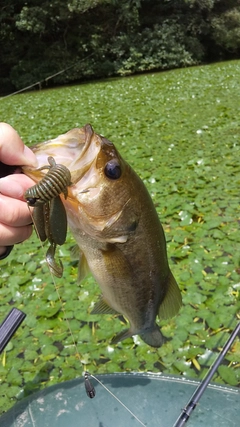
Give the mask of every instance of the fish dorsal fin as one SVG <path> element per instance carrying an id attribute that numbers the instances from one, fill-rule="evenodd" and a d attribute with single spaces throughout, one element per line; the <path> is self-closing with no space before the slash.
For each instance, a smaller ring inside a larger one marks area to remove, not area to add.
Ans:
<path id="1" fill-rule="evenodd" d="M 108 305 L 106 301 L 102 298 L 104 297 L 100 297 L 99 301 L 96 303 L 92 311 L 91 310 L 91 314 L 119 314 L 118 312 Z"/>
<path id="2" fill-rule="evenodd" d="M 170 270 L 169 275 L 167 281 L 167 292 L 163 301 L 160 306 L 159 310 L 158 315 L 160 319 L 167 319 L 172 317 L 176 315 L 178 312 L 182 304 L 182 299 L 180 291 L 176 281 L 173 275 Z"/>

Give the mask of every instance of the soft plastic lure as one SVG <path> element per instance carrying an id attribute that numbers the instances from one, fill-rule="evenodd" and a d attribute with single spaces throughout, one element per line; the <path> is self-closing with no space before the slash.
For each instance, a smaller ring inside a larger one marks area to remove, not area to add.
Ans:
<path id="1" fill-rule="evenodd" d="M 68 192 L 67 188 L 71 183 L 71 174 L 67 167 L 56 163 L 53 157 L 48 157 L 48 161 L 50 166 L 46 165 L 38 169 L 39 170 L 50 169 L 40 182 L 29 188 L 25 193 L 25 198 L 29 206 L 34 207 L 33 215 L 33 219 L 39 238 L 43 243 L 47 238 L 50 243 L 50 246 L 47 251 L 46 258 L 48 264 L 51 271 L 55 276 L 62 277 L 63 267 L 61 262 L 59 266 L 55 260 L 56 245 L 61 245 L 66 241 L 67 227 L 67 218 L 65 209 L 60 196 L 62 192 L 67 199 Z"/>

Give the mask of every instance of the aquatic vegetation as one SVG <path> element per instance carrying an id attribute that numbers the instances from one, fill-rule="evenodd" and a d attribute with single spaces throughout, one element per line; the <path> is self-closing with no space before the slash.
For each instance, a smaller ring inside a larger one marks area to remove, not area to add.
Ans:
<path id="1" fill-rule="evenodd" d="M 160 348 L 153 349 L 136 339 L 131 338 L 116 345 L 108 345 L 112 336 L 124 328 L 123 319 L 112 321 L 112 315 L 100 316 L 89 313 L 100 292 L 91 277 L 87 277 L 81 286 L 77 285 L 77 264 L 70 258 L 70 247 L 75 243 L 69 234 L 66 243 L 59 249 L 64 268 L 63 278 L 55 281 L 60 300 L 45 261 L 45 253 L 36 237 L 15 247 L 9 258 L 0 262 L 0 321 L 14 305 L 28 315 L 0 358 L 1 397 L 0 407 L 7 409 L 18 398 L 40 388 L 81 375 L 83 366 L 95 375 L 106 372 L 144 370 L 202 378 L 222 347 L 236 323 L 239 311 L 240 267 L 239 263 L 240 223 L 239 205 L 240 155 L 239 94 L 240 61 L 159 73 L 25 94 L 0 100 L 1 120 L 6 121 L 17 129 L 25 142 L 31 144 L 52 138 L 76 126 L 80 127 L 90 122 L 97 132 L 108 137 L 142 178 L 151 193 L 165 231 L 171 268 L 182 290 L 183 306 L 178 317 L 159 323 L 167 342 Z M 238 386 L 240 373 L 240 344 L 237 340 L 214 376 L 214 381 Z M 68 320 L 80 355 L 79 360 L 64 316 Z"/>

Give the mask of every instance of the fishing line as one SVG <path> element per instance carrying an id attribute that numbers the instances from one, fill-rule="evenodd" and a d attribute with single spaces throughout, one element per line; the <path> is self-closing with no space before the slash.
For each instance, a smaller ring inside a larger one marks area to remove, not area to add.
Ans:
<path id="1" fill-rule="evenodd" d="M 93 51 L 92 53 L 71 65 L 43 79 L 19 90 L 9 94 L 2 97 L 0 97 L 0 100 L 18 94 L 34 87 L 35 86 L 39 86 L 39 90 L 41 90 L 42 89 L 41 84 L 45 82 L 48 83 L 48 81 L 56 76 L 61 74 L 72 68 L 81 63 L 84 62 L 95 54 Z"/>
<path id="2" fill-rule="evenodd" d="M 188 420 L 192 412 L 195 408 L 197 404 L 209 383 L 213 375 L 216 371 L 233 342 L 240 331 L 240 322 L 238 324 L 230 336 L 229 340 L 227 341 L 215 362 L 212 366 L 208 371 L 204 379 L 197 388 L 186 406 L 182 411 L 177 421 L 174 425 L 174 427 L 182 427 Z M 84 370 L 84 365 L 81 360 L 80 353 L 73 335 L 69 320 L 66 315 L 64 304 L 59 292 L 54 275 L 51 268 L 51 264 L 50 264 L 47 259 L 47 263 L 52 280 L 59 300 L 61 305 L 65 321 L 68 327 L 76 354 L 79 361 L 79 364 L 84 374 L 84 381 L 86 393 L 89 398 L 94 398 L 96 393 L 95 389 L 90 380 L 89 376 L 93 378 L 116 400 L 125 410 L 129 412 L 134 419 L 140 424 L 145 427 L 145 424 L 113 393 L 96 377 L 90 373 Z M 35 227 L 38 238 L 39 238 L 42 249 L 44 252 L 44 249 L 37 226 L 35 219 L 33 216 L 29 206 L 28 206 L 31 217 Z"/>
<path id="3" fill-rule="evenodd" d="M 137 417 L 122 401 L 107 388 L 98 378 L 91 374 L 89 375 L 93 378 L 113 397 L 131 414 L 142 426 L 146 427 L 146 425 L 138 418 Z"/>
<path id="4" fill-rule="evenodd" d="M 67 324 L 71 337 L 73 344 L 76 350 L 77 356 L 79 360 L 81 367 L 83 367 L 83 365 L 80 358 L 80 353 L 78 350 L 77 345 L 74 338 L 70 325 L 70 323 L 67 317 L 66 316 L 64 305 L 59 292 L 57 286 L 54 275 L 53 274 L 51 270 L 48 265 L 49 270 L 55 289 L 56 292 L 62 308 L 62 311 L 64 315 L 64 319 Z M 45 250 L 42 242 L 40 238 L 38 230 L 37 225 L 33 216 L 30 208 L 29 205 L 28 206 L 30 213 L 35 229 L 38 238 L 39 238 L 42 251 L 44 252 Z"/>
<path id="5" fill-rule="evenodd" d="M 64 314 L 64 319 L 68 327 L 73 344 L 75 348 L 76 354 L 80 365 L 83 370 L 84 374 L 84 380 L 86 393 L 89 398 L 94 398 L 96 394 L 95 389 L 89 379 L 89 376 L 97 381 L 126 411 L 128 411 L 136 421 L 144 427 L 146 426 L 127 406 L 109 389 L 95 376 L 87 371 L 84 371 L 84 365 L 81 360 L 80 353 L 78 349 L 77 344 L 74 338 L 68 318 L 67 318 L 63 302 L 57 286 L 55 278 L 49 266 L 48 266 L 55 289 L 62 308 L 63 316 Z M 42 251 L 43 251 L 44 253 L 45 249 L 39 235 L 38 229 L 30 208 L 28 204 L 28 206 L 30 213 L 36 232 L 38 238 L 39 238 Z"/>

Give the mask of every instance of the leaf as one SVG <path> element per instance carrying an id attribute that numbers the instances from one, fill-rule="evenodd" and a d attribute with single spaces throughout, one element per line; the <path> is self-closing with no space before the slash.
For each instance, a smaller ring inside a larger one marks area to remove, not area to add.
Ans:
<path id="1" fill-rule="evenodd" d="M 223 380 L 228 384 L 233 385 L 231 386 L 236 386 L 239 384 L 235 373 L 234 370 L 225 365 L 220 365 L 218 369 L 218 372 Z"/>
<path id="2" fill-rule="evenodd" d="M 181 220 L 181 224 L 182 226 L 192 224 L 193 220 L 192 219 L 192 214 L 186 211 L 180 211 L 179 214 L 179 216 Z"/>
<path id="3" fill-rule="evenodd" d="M 44 305 L 46 306 L 41 308 L 37 311 L 37 315 L 40 316 L 48 318 L 54 317 L 59 311 L 60 309 L 61 311 L 62 306 L 60 302 L 57 302 L 52 306 L 48 304 Z"/>

